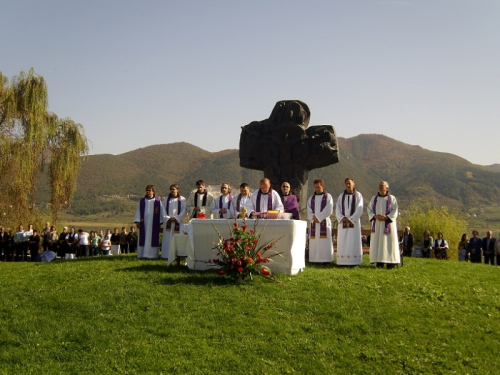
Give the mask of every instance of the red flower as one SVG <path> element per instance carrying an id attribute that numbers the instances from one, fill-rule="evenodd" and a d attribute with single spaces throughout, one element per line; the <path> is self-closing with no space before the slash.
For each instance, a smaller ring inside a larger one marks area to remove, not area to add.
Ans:
<path id="1" fill-rule="evenodd" d="M 263 258 L 265 259 L 262 259 L 263 264 L 264 263 L 268 263 L 268 259 L 267 258 Z"/>
<path id="2" fill-rule="evenodd" d="M 256 254 L 258 258 L 261 258 L 262 254 L 260 252 L 256 252 L 258 253 Z"/>
<path id="3" fill-rule="evenodd" d="M 253 234 L 254 232 L 254 230 L 250 230 L 250 234 Z"/>
<path id="4" fill-rule="evenodd" d="M 246 245 L 245 250 L 250 250 L 250 248 L 251 247 L 247 246 Z"/>
<path id="5" fill-rule="evenodd" d="M 240 273 L 243 272 L 243 268 L 241 267 L 239 267 L 238 269 L 238 273 L 239 271 Z"/>
<path id="6" fill-rule="evenodd" d="M 248 263 L 252 263 L 253 261 L 254 260 L 250 257 L 248 257 L 247 260 Z"/>
<path id="7" fill-rule="evenodd" d="M 241 260 L 240 262 L 239 260 L 237 263 L 238 266 L 241 266 L 242 264 Z"/>
<path id="8" fill-rule="evenodd" d="M 225 274 L 225 271 L 224 270 L 221 270 L 217 271 L 217 274 L 220 275 L 220 276 Z"/>
<path id="9" fill-rule="evenodd" d="M 244 225 L 242 227 L 243 231 L 246 231 L 247 227 L 248 226 Z"/>
<path id="10" fill-rule="evenodd" d="M 231 260 L 233 263 L 237 261 L 237 259 L 236 258 L 232 258 Z"/>
<path id="11" fill-rule="evenodd" d="M 236 221 L 234 224 L 235 229 L 239 228 L 238 227 L 238 223 Z"/>
<path id="12" fill-rule="evenodd" d="M 258 241 L 259 240 L 254 240 L 253 243 L 253 245 L 257 245 Z"/>
<path id="13" fill-rule="evenodd" d="M 269 275 L 269 271 L 267 269 L 263 268 L 261 268 L 260 271 L 261 274 L 265 275 Z"/>
<path id="14" fill-rule="evenodd" d="M 218 261 L 218 259 L 214 258 L 212 261 L 213 263 L 217 263 Z"/>

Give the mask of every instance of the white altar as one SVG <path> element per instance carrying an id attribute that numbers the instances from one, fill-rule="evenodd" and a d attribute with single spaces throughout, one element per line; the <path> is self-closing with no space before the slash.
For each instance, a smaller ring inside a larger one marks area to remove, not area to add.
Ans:
<path id="1" fill-rule="evenodd" d="M 273 260 L 266 264 L 273 273 L 279 273 L 295 275 L 305 267 L 305 258 L 306 232 L 307 224 L 305 221 L 293 220 L 259 220 L 257 231 L 259 234 L 267 223 L 264 233 L 261 239 L 261 243 L 277 239 L 283 236 L 273 249 L 269 250 L 267 254 L 274 254 L 273 250 L 277 252 L 282 252 L 282 256 L 276 256 L 272 258 Z M 225 239 L 231 237 L 230 230 L 234 224 L 234 219 L 192 219 L 189 224 L 185 226 L 185 231 L 189 234 L 190 240 L 190 249 L 188 249 L 189 255 L 187 259 L 187 264 L 190 269 L 197 270 L 201 270 L 216 269 L 213 264 L 204 262 L 217 257 L 217 251 L 214 247 L 214 243 L 218 243 L 218 236 L 212 225 L 213 224 Z M 256 220 L 245 220 L 249 229 L 253 229 Z M 239 225 L 243 225 L 243 220 L 238 220 Z"/>

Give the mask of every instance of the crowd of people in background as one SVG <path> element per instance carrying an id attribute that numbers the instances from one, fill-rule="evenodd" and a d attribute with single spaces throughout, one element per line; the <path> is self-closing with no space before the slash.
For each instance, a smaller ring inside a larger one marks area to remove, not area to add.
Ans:
<path id="1" fill-rule="evenodd" d="M 35 261 L 40 251 L 51 251 L 61 258 L 76 258 L 135 253 L 137 248 L 138 235 L 133 225 L 128 233 L 126 227 L 122 227 L 121 232 L 116 227 L 112 234 L 110 229 L 104 230 L 87 232 L 81 228 L 77 230 L 73 227 L 63 227 L 62 231 L 58 232 L 56 227 L 47 222 L 44 229 L 40 232 L 30 223 L 25 231 L 21 224 L 14 234 L 12 230 L 6 231 L 4 227 L 0 227 L 0 252 L 2 261 Z"/>
<path id="2" fill-rule="evenodd" d="M 458 245 L 458 261 L 469 261 L 472 263 L 480 263 L 484 261 L 485 264 L 500 265 L 500 238 L 496 239 L 492 237 L 493 232 L 488 230 L 485 237 L 481 239 L 477 230 L 472 230 L 472 239 L 464 232 Z M 448 241 L 444 239 L 443 233 L 438 232 L 436 240 L 434 240 L 429 230 L 425 230 L 421 238 L 414 241 L 414 236 L 410 231 L 410 227 L 406 227 L 400 240 L 403 256 L 424 258 L 449 259 L 449 248 Z"/>

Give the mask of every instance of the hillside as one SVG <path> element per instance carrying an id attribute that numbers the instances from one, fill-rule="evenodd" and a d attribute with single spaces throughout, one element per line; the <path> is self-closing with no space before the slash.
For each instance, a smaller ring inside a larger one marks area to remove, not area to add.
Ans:
<path id="1" fill-rule="evenodd" d="M 325 180 L 329 192 L 336 196 L 343 191 L 343 182 L 346 177 L 354 177 L 359 191 L 367 198 L 376 193 L 379 180 L 388 180 L 391 190 L 401 202 L 422 198 L 436 201 L 448 206 L 467 207 L 497 203 L 500 199 L 500 172 L 493 166 L 488 167 L 475 165 L 462 158 L 452 154 L 430 151 L 417 146 L 406 144 L 382 135 L 366 134 L 350 138 L 339 138 L 340 159 L 338 164 L 310 171 L 308 192 L 312 192 L 312 181 L 319 176 Z M 182 195 L 188 195 L 198 179 L 203 179 L 207 184 L 216 185 L 226 181 L 236 188 L 243 180 L 256 189 L 263 172 L 240 168 L 238 150 L 227 150 L 211 153 L 190 144 L 182 142 L 162 145 L 155 145 L 118 155 L 92 155 L 83 164 L 78 180 L 78 187 L 72 207 L 73 211 L 83 214 L 91 213 L 81 208 L 88 207 L 93 213 L 121 206 L 118 200 L 106 201 L 106 197 L 117 196 L 125 198 L 129 195 L 141 196 L 146 185 L 151 183 L 156 185 L 159 195 L 166 195 L 170 184 L 179 183 Z M 48 191 L 44 190 L 38 200 L 46 201 Z"/>

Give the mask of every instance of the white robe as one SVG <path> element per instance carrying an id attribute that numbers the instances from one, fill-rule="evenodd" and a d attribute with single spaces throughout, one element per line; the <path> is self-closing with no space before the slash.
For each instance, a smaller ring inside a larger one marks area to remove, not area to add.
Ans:
<path id="1" fill-rule="evenodd" d="M 198 197 L 198 203 L 196 206 L 204 209 L 206 217 L 206 219 L 210 219 L 211 217 L 211 209 L 214 199 L 214 198 L 212 194 L 207 192 L 206 206 L 202 206 L 204 194 L 198 194 L 197 199 Z M 189 219 L 193 218 L 193 212 L 195 207 L 195 203 L 194 198 L 195 198 L 196 190 L 191 193 L 186 202 L 188 215 L 189 215 Z"/>
<path id="2" fill-rule="evenodd" d="M 268 212 L 268 204 L 269 194 L 261 194 L 260 207 L 257 207 L 257 201 L 259 190 L 257 190 L 252 194 L 251 198 L 253 209 L 253 211 L 257 212 L 264 213 Z M 284 212 L 284 207 L 282 203 L 281 199 L 279 195 L 275 190 L 271 190 L 272 196 L 272 204 L 271 206 L 272 210 L 279 210 L 280 212 Z"/>
<path id="3" fill-rule="evenodd" d="M 172 216 L 179 224 L 179 230 L 183 224 L 184 218 L 186 215 L 186 199 L 182 196 L 180 196 L 180 200 L 181 204 L 180 211 L 178 211 L 178 197 L 169 198 L 167 195 L 163 202 L 163 221 L 164 225 L 162 242 L 161 253 L 161 259 L 168 259 L 170 248 L 170 243 L 172 238 L 175 233 L 175 222 L 168 222 Z M 167 212 L 167 202 L 169 202 L 168 209 L 169 212 Z"/>
<path id="4" fill-rule="evenodd" d="M 332 227 L 330 217 L 333 212 L 333 207 L 334 203 L 331 195 L 327 193 L 327 202 L 325 207 L 321 212 L 321 207 L 322 195 L 316 195 L 314 214 L 311 205 L 313 195 L 308 199 L 307 206 L 307 214 L 309 222 L 312 223 L 313 216 L 315 215 L 320 222 L 315 224 L 315 239 L 309 238 L 309 262 L 329 262 L 333 261 L 334 255 L 332 236 Z M 320 223 L 324 220 L 326 220 L 326 238 L 320 238 Z M 308 236 L 312 236 L 310 232 Z"/>
<path id="5" fill-rule="evenodd" d="M 388 197 L 378 197 L 375 211 L 373 211 L 373 203 L 376 196 L 372 197 L 371 201 L 367 208 L 368 215 L 371 222 L 375 220 L 375 232 L 371 232 L 370 245 L 370 263 L 379 263 L 400 264 L 400 257 L 397 227 L 398 205 L 395 197 L 390 194 L 391 204 L 390 213 L 386 216 L 393 221 L 389 224 L 390 230 L 389 234 L 384 234 L 385 225 L 385 221 L 378 221 L 373 217 L 377 214 L 386 215 L 386 204 Z"/>
<path id="6" fill-rule="evenodd" d="M 336 205 L 336 215 L 338 222 L 337 255 L 337 265 L 358 265 L 362 263 L 363 258 L 363 254 L 361 236 L 361 222 L 360 218 L 363 212 L 363 199 L 362 194 L 356 191 L 356 204 L 354 213 L 351 216 L 351 207 L 353 196 L 346 194 L 344 200 L 344 205 L 345 215 L 342 214 L 342 198 L 344 193 L 339 195 Z M 354 228 L 344 228 L 341 220 L 345 217 L 348 219 L 354 224 Z"/>
<path id="7" fill-rule="evenodd" d="M 246 217 L 250 217 L 252 211 L 254 210 L 251 198 L 251 196 L 247 195 L 242 195 L 240 201 L 240 210 L 238 211 L 238 215 L 240 211 L 241 213 L 241 208 L 245 207 L 247 211 Z M 242 194 L 239 194 L 233 197 L 234 210 L 235 209 L 236 211 L 237 207 L 237 203 L 238 197 Z"/>
<path id="8" fill-rule="evenodd" d="M 220 209 L 223 208 L 227 209 L 227 212 L 222 214 L 222 218 L 227 219 L 234 218 L 235 210 L 235 202 L 233 198 L 229 194 L 225 196 L 223 195 L 213 200 L 211 209 L 214 219 L 221 219 L 220 213 Z M 220 206 L 220 199 L 222 196 L 222 206 Z M 230 196 L 232 200 L 230 202 Z"/>
<path id="9" fill-rule="evenodd" d="M 138 242 L 137 251 L 137 258 L 157 259 L 159 256 L 159 251 L 160 247 L 155 247 L 151 246 L 151 242 L 153 235 L 152 231 L 152 227 L 154 215 L 154 204 L 155 198 L 151 199 L 146 199 L 145 203 L 144 214 L 144 219 L 143 226 L 139 229 L 145 231 L 145 239 L 144 246 L 140 246 Z M 140 212 L 140 201 L 135 212 L 134 223 L 140 223 L 141 219 Z M 159 222 L 158 224 L 162 225 L 163 219 L 161 212 L 159 218 Z M 160 207 L 162 213 L 163 211 L 163 207 L 160 201 Z"/>

